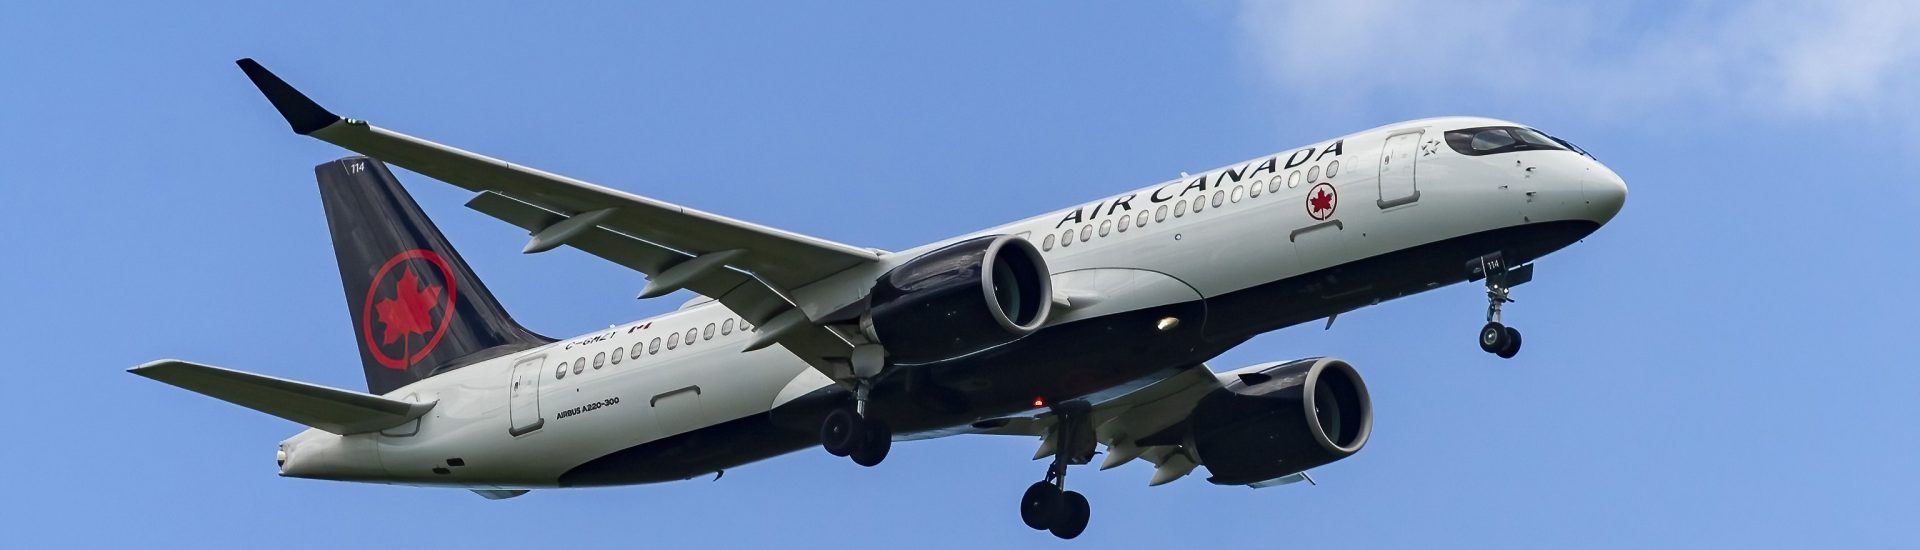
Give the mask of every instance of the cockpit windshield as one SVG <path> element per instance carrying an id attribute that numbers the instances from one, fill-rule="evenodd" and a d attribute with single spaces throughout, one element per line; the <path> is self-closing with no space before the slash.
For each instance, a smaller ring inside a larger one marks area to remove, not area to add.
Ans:
<path id="1" fill-rule="evenodd" d="M 1445 133 L 1445 139 L 1450 147 L 1463 155 L 1478 156 L 1529 150 L 1570 150 L 1586 154 L 1567 143 L 1530 128 L 1506 126 L 1472 128 L 1449 131 Z"/>

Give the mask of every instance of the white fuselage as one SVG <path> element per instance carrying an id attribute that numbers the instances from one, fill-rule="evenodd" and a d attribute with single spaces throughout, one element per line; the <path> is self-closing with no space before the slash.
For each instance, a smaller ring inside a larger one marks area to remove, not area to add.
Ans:
<path id="1" fill-rule="evenodd" d="M 1462 155 L 1442 141 L 1442 132 L 1460 128 L 1517 124 L 1480 118 L 1437 118 L 1394 124 L 1193 175 L 887 256 L 891 265 L 969 236 L 1021 234 L 1041 249 L 1054 280 L 1056 299 L 1074 304 L 1049 318 L 1048 327 L 1169 304 L 1213 300 L 1327 269 L 1455 238 L 1557 222 L 1603 225 L 1621 208 L 1626 190 L 1619 177 L 1590 157 L 1567 150 L 1520 151 L 1486 156 Z M 490 489 L 553 487 L 575 466 L 628 449 L 768 412 L 835 383 L 778 345 L 742 354 L 751 336 L 740 317 L 716 302 L 697 302 L 677 311 L 445 372 L 387 394 L 395 399 L 439 402 L 430 413 L 407 426 L 348 437 L 311 429 L 282 443 L 284 476 Z M 1272 318 L 1208 317 L 1205 331 L 1231 340 L 1299 321 L 1276 302 Z M 1363 300 L 1336 302 L 1362 304 L 1406 294 L 1409 281 Z M 737 465 L 742 459 L 719 458 L 703 466 L 708 472 Z M 768 456 L 797 449 L 789 444 L 753 456 Z M 1211 307 L 1223 315 L 1235 310 L 1222 303 Z"/>

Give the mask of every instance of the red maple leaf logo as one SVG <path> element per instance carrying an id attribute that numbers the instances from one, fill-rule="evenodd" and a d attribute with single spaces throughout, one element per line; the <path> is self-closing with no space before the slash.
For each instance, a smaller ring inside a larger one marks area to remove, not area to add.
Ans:
<path id="1" fill-rule="evenodd" d="M 1337 192 L 1329 183 L 1323 182 L 1314 187 L 1309 193 L 1307 204 L 1308 213 L 1314 220 L 1326 220 L 1332 216 L 1337 205 Z"/>
<path id="2" fill-rule="evenodd" d="M 1311 200 L 1311 208 L 1316 211 L 1322 211 L 1331 208 L 1333 197 L 1322 188 Z"/>
<path id="3" fill-rule="evenodd" d="M 409 266 L 396 283 L 395 297 L 381 300 L 374 305 L 380 322 L 384 325 L 383 344 L 390 344 L 403 337 L 432 333 L 434 326 L 431 310 L 438 305 L 442 290 L 439 286 L 424 285 Z"/>

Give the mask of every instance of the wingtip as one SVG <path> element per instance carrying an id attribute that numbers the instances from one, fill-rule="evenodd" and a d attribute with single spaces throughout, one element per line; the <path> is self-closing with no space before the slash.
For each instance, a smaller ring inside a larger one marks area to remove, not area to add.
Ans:
<path id="1" fill-rule="evenodd" d="M 341 118 L 321 106 L 251 58 L 241 58 L 235 62 L 254 84 L 289 123 L 295 133 L 306 135 L 338 122 Z"/>
<path id="2" fill-rule="evenodd" d="M 138 365 L 132 365 L 131 369 L 126 369 L 131 373 L 138 373 L 138 371 L 151 371 L 160 367 L 165 367 L 165 365 L 177 365 L 177 363 L 187 363 L 182 360 L 175 360 L 175 358 L 165 358 L 165 360 L 152 360 L 152 362 L 138 363 Z"/>
<path id="3" fill-rule="evenodd" d="M 148 362 L 128 368 L 127 372 L 138 375 L 145 376 L 151 371 L 166 365 L 181 362 L 176 359 L 161 359 Z"/>

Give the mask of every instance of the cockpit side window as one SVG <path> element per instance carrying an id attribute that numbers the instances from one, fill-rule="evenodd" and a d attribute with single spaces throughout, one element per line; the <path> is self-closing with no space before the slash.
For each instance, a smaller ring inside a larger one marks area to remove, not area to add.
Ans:
<path id="1" fill-rule="evenodd" d="M 1482 152 L 1491 151 L 1511 145 L 1516 142 L 1505 129 L 1488 129 L 1473 133 L 1468 144 L 1472 150 Z"/>
<path id="2" fill-rule="evenodd" d="M 1445 132 L 1445 138 L 1449 146 L 1460 154 L 1471 156 L 1479 156 L 1526 150 L 1568 150 L 1561 142 L 1535 130 L 1519 127 L 1500 126 L 1471 128 Z"/>
<path id="3" fill-rule="evenodd" d="M 1578 146 L 1566 140 L 1555 137 L 1549 136 L 1551 138 L 1556 142 L 1575 152 L 1590 158 L 1595 158 L 1592 154 Z"/>

